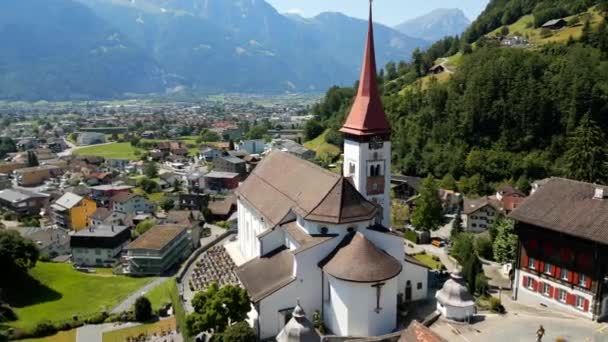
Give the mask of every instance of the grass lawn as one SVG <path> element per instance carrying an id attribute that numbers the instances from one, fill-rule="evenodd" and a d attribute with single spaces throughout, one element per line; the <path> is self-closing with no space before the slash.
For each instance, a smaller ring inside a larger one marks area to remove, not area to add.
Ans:
<path id="1" fill-rule="evenodd" d="M 65 331 L 61 331 L 54 335 L 42 338 L 19 340 L 22 342 L 75 342 L 76 340 L 76 329 L 71 329 L 73 330 Z"/>
<path id="2" fill-rule="evenodd" d="M 140 158 L 134 154 L 137 151 L 141 151 L 141 149 L 132 146 L 127 142 L 125 143 L 114 143 L 98 146 L 93 146 L 80 149 L 75 151 L 74 154 L 81 155 L 86 155 L 99 156 L 103 157 L 107 159 L 110 158 L 125 159 L 136 160 Z"/>
<path id="3" fill-rule="evenodd" d="M 443 264 L 439 261 L 433 260 L 433 256 L 432 255 L 424 254 L 416 254 L 418 255 L 414 255 L 414 258 L 428 266 L 429 268 L 434 269 L 441 269 L 442 265 Z"/>
<path id="4" fill-rule="evenodd" d="M 316 152 L 318 158 L 324 158 L 324 156 L 332 160 L 341 154 L 341 149 L 337 146 L 330 144 L 325 141 L 325 136 L 330 132 L 327 129 L 325 132 L 316 138 L 305 143 L 304 144 L 305 147 Z"/>
<path id="5" fill-rule="evenodd" d="M 9 295 L 19 320 L 9 325 L 19 328 L 31 328 L 39 322 L 44 320 L 61 321 L 72 319 L 73 315 L 85 316 L 105 310 L 109 310 L 132 293 L 149 282 L 151 278 L 133 278 L 122 276 L 110 276 L 106 274 L 99 275 L 82 273 L 74 270 L 70 264 L 47 263 L 39 262 L 35 268 L 29 271 L 33 281 L 22 284 L 19 289 Z"/>
<path id="6" fill-rule="evenodd" d="M 168 279 L 160 285 L 148 292 L 144 296 L 148 298 L 150 301 L 154 310 L 158 309 L 164 304 L 171 303 L 171 296 L 172 292 L 176 289 L 176 283 L 175 278 Z"/>
<path id="7" fill-rule="evenodd" d="M 126 341 L 130 337 L 136 337 L 142 334 L 149 336 L 155 334 L 153 333 L 159 334 L 163 331 L 167 332 L 176 330 L 176 322 L 175 317 L 171 317 L 154 323 L 140 325 L 133 327 L 111 331 L 103 333 L 102 342 L 122 342 Z"/>
<path id="8" fill-rule="evenodd" d="M 424 90 L 428 89 L 429 85 L 433 82 L 437 82 L 442 83 L 447 82 L 451 78 L 451 74 L 447 72 L 442 72 L 444 73 L 428 75 L 420 78 L 413 83 L 406 86 L 399 92 L 402 96 L 405 92 L 416 89 Z"/>

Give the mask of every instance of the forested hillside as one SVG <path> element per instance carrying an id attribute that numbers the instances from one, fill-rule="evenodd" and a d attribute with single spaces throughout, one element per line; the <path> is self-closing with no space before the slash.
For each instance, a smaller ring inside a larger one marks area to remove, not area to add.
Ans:
<path id="1" fill-rule="evenodd" d="M 412 63 L 390 63 L 380 73 L 379 81 L 384 89 L 384 104 L 392 125 L 393 154 L 395 171 L 421 176 L 431 175 L 440 178 L 450 175 L 459 181 L 459 189 L 469 194 L 486 194 L 498 183 L 509 182 L 526 189 L 530 181 L 554 175 L 566 176 L 587 181 L 607 181 L 605 132 L 608 126 L 608 29 L 605 20 L 595 26 L 583 22 L 583 34 L 578 40 L 572 39 L 566 44 L 549 44 L 528 49 L 500 47 L 496 44 L 468 44 L 501 25 L 499 18 L 513 8 L 522 8 L 518 15 L 536 13 L 550 4 L 563 9 L 566 15 L 574 11 L 585 11 L 599 1 L 556 1 L 494 0 L 462 39 L 447 37 L 425 52 L 415 51 Z M 324 101 L 312 109 L 316 118 L 307 127 L 308 136 L 313 136 L 327 127 L 332 131 L 325 138 L 337 144 L 335 130 L 342 124 L 354 93 L 353 88 L 331 88 Z M 461 53 L 458 69 L 443 83 L 432 79 L 423 87 L 415 81 L 426 74 L 437 58 Z M 527 3 L 539 3 L 535 8 Z"/>

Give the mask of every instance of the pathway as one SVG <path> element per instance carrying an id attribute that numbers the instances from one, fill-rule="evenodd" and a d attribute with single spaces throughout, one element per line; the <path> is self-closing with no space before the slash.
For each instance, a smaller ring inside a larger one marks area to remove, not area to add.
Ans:
<path id="1" fill-rule="evenodd" d="M 115 314 L 128 310 L 134 305 L 137 298 L 144 295 L 153 289 L 165 282 L 165 281 L 171 277 L 158 277 L 133 293 L 127 298 L 122 302 L 115 307 L 110 313 Z"/>

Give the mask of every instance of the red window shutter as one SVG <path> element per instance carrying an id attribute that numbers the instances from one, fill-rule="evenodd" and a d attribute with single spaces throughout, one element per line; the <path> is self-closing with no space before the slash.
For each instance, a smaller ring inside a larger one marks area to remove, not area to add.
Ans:
<path id="1" fill-rule="evenodd" d="M 588 275 L 586 278 L 586 282 L 585 286 L 587 289 L 591 289 L 591 279 Z"/>
<path id="2" fill-rule="evenodd" d="M 533 290 L 536 291 L 538 290 L 538 282 L 535 280 L 533 280 Z"/>
<path id="3" fill-rule="evenodd" d="M 556 267 L 555 265 L 551 265 L 550 268 L 551 275 L 554 277 L 556 276 Z"/>
<path id="4" fill-rule="evenodd" d="M 526 255 L 522 255 L 522 260 L 521 258 L 522 264 L 523 265 L 519 265 L 523 268 L 528 268 L 528 256 Z"/>
<path id="5" fill-rule="evenodd" d="M 589 311 L 589 300 L 585 299 L 584 302 L 584 311 L 587 312 Z"/>
<path id="6" fill-rule="evenodd" d="M 575 296 L 572 294 L 569 293 L 567 294 L 566 303 L 570 305 L 574 305 L 575 303 Z"/>
<path id="7" fill-rule="evenodd" d="M 541 270 L 540 265 L 540 264 L 539 260 L 535 260 L 535 268 L 538 272 L 539 271 Z"/>
<path id="8" fill-rule="evenodd" d="M 573 283 L 573 274 L 575 274 L 571 271 L 568 271 L 567 277 L 568 275 L 568 281 L 569 283 Z"/>
<path id="9" fill-rule="evenodd" d="M 558 300 L 559 300 L 559 290 L 558 288 L 554 288 L 553 294 L 555 299 Z"/>
<path id="10" fill-rule="evenodd" d="M 561 269 L 559 267 L 555 266 L 554 274 L 552 275 L 556 278 L 559 278 L 560 277 L 560 273 Z"/>
<path id="11" fill-rule="evenodd" d="M 544 272 L 544 264 L 546 264 L 542 261 L 541 261 L 537 263 L 539 264 L 538 270 L 541 272 Z"/>
<path id="12" fill-rule="evenodd" d="M 572 281 L 574 284 L 578 284 L 579 282 L 579 273 L 575 272 L 573 272 L 573 277 Z"/>
<path id="13" fill-rule="evenodd" d="M 551 299 L 553 296 L 554 289 L 553 287 L 549 285 L 548 294 L 548 295 Z"/>

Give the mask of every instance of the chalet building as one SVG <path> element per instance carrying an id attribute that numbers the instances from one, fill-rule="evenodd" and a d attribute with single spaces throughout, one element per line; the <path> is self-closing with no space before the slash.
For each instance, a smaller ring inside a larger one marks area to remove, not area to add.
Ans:
<path id="1" fill-rule="evenodd" d="M 71 193 L 66 193 L 51 205 L 51 209 L 54 223 L 57 227 L 75 231 L 78 231 L 88 226 L 90 222 L 90 218 L 97 209 L 96 202 L 90 199 Z"/>
<path id="2" fill-rule="evenodd" d="M 472 199 L 464 199 L 463 214 L 464 218 L 463 223 L 465 230 L 470 232 L 479 233 L 486 231 L 494 222 L 502 212 L 502 207 L 500 201 L 493 197 L 485 196 L 480 198 L 471 200 Z"/>
<path id="3" fill-rule="evenodd" d="M 1 191 L 0 192 L 0 208 L 13 213 L 20 217 L 35 215 L 40 214 L 42 210 L 48 207 L 50 195 L 32 192 L 21 189 L 6 189 Z"/>
<path id="4" fill-rule="evenodd" d="M 526 199 L 526 195 L 521 191 L 511 186 L 507 185 L 503 185 L 497 189 L 496 195 L 496 199 L 501 202 L 501 206 L 506 215 L 512 211 L 518 206 Z"/>
<path id="5" fill-rule="evenodd" d="M 543 23 L 542 28 L 553 30 L 557 30 L 567 26 L 567 24 L 566 20 L 562 19 L 555 19 L 547 21 L 544 25 Z"/>
<path id="6" fill-rule="evenodd" d="M 604 320 L 608 312 L 608 234 L 606 234 L 606 223 L 608 219 L 608 187 L 559 178 L 551 178 L 531 196 L 511 213 L 510 217 L 516 221 L 516 232 L 519 238 L 519 243 L 513 288 L 513 295 L 516 300 L 534 305 L 541 304 L 553 309 L 562 310 L 592 319 Z"/>

